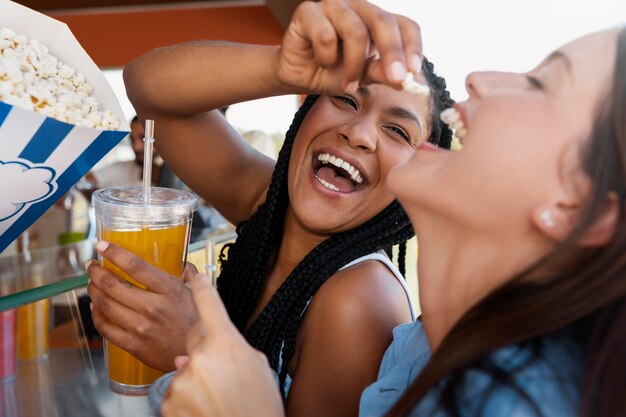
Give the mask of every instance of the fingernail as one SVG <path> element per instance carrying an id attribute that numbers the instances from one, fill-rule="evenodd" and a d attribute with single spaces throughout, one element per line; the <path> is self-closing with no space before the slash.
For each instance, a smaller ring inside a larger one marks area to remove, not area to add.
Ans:
<path id="1" fill-rule="evenodd" d="M 103 252 L 108 248 L 109 244 L 108 242 L 101 240 L 100 242 L 99 240 L 95 246 L 95 247 L 98 252 Z"/>
<path id="2" fill-rule="evenodd" d="M 407 71 L 406 70 L 405 66 L 399 61 L 393 61 L 389 67 L 391 79 L 394 81 L 400 81 L 404 80 Z"/>
<path id="3" fill-rule="evenodd" d="M 91 311 L 93 311 L 93 303 L 90 303 L 89 306 Z"/>
<path id="4" fill-rule="evenodd" d="M 346 85 L 346 92 L 351 93 L 355 92 L 358 88 L 359 86 L 359 82 L 357 81 L 352 81 Z"/>
<path id="5" fill-rule="evenodd" d="M 421 72 L 422 64 L 422 59 L 419 55 L 415 54 L 412 57 L 412 66 L 416 74 Z"/>
<path id="6" fill-rule="evenodd" d="M 96 261 L 92 260 L 90 260 L 86 262 L 84 266 L 85 271 L 87 271 L 90 265 L 94 263 Z"/>

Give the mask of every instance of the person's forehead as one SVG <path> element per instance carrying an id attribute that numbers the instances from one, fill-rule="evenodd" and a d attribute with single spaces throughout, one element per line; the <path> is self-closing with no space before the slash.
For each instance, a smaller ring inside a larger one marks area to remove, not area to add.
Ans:
<path id="1" fill-rule="evenodd" d="M 612 73 L 615 64 L 618 29 L 611 29 L 603 31 L 592 33 L 577 39 L 563 46 L 557 50 L 568 58 L 571 63 L 571 71 L 575 79 L 583 77 L 589 77 L 595 75 L 596 78 L 601 77 L 605 77 Z"/>

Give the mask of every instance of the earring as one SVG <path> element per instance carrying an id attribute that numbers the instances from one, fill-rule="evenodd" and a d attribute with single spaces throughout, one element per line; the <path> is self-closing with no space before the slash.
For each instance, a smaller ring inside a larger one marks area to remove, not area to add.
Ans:
<path id="1" fill-rule="evenodd" d="M 546 209 L 541 212 L 540 217 L 540 218 L 544 225 L 548 228 L 554 228 L 555 226 L 555 222 L 552 217 L 551 211 L 548 209 Z"/>

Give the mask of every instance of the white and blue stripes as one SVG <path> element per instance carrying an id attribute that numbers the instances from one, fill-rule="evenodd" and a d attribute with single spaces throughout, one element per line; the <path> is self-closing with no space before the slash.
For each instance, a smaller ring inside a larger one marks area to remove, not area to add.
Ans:
<path id="1" fill-rule="evenodd" d="M 79 127 L 48 118 L 40 114 L 0 102 L 0 205 L 6 208 L 10 204 L 9 214 L 0 215 L 0 252 L 41 216 L 52 204 L 60 198 L 127 134 L 127 131 L 103 131 Z M 23 178 L 35 178 L 39 180 L 38 187 L 14 177 L 17 166 L 23 174 L 36 169 L 38 175 L 22 175 Z M 5 178 L 10 172 L 12 176 Z M 31 192 L 30 197 L 24 197 Z"/>

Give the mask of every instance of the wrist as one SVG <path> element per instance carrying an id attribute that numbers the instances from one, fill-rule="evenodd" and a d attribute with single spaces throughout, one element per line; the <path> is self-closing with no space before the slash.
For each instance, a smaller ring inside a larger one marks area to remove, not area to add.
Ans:
<path id="1" fill-rule="evenodd" d="M 271 55 L 270 61 L 271 63 L 271 68 L 269 72 L 272 76 L 271 84 L 273 89 L 277 92 L 277 95 L 296 94 L 308 94 L 312 92 L 308 89 L 299 85 L 294 84 L 287 81 L 289 74 L 285 74 L 284 64 L 282 58 L 282 46 L 272 46 L 270 51 L 267 52 Z"/>

